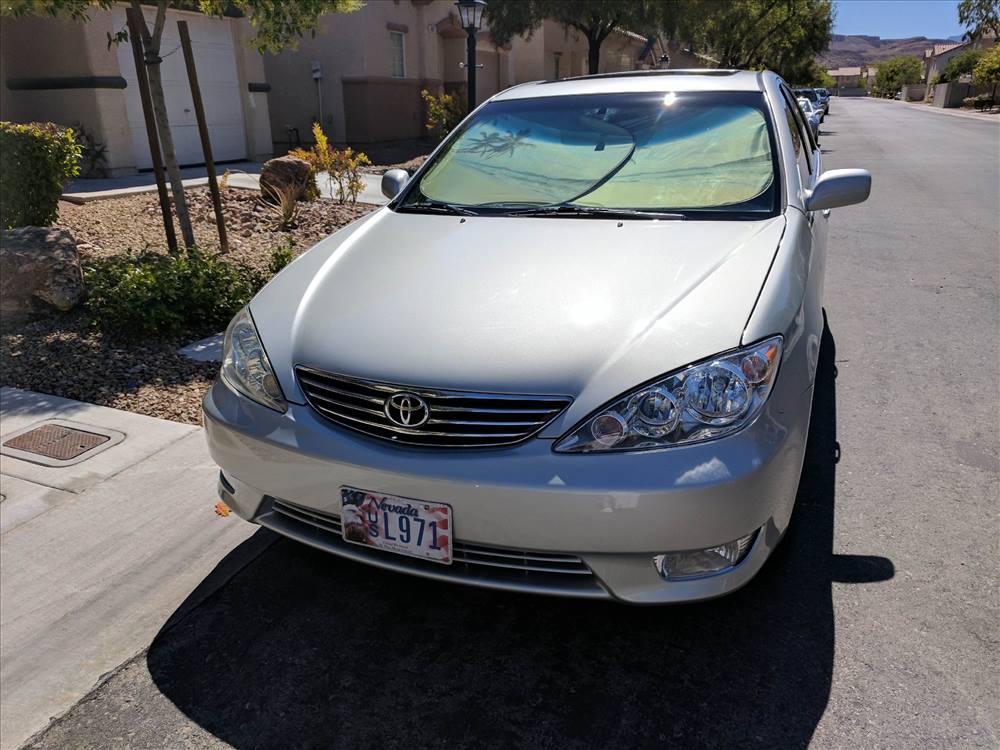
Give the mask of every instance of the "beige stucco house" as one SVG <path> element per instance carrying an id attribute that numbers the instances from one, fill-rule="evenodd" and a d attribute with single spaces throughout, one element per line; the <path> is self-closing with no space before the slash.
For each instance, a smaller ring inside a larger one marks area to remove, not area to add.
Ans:
<path id="1" fill-rule="evenodd" d="M 312 121 L 319 120 L 331 141 L 359 144 L 415 139 L 425 136 L 425 109 L 419 91 L 448 92 L 466 100 L 466 31 L 460 27 L 454 0 L 373 0 L 354 13 L 324 15 L 318 35 L 302 39 L 297 49 L 265 57 L 266 78 L 271 85 L 271 129 L 275 139 L 275 152 L 283 150 L 298 139 L 309 143 Z M 547 20 L 533 33 L 503 46 L 495 44 L 486 25 L 477 36 L 477 97 L 480 102 L 509 86 L 529 81 L 587 74 L 587 40 L 580 33 Z M 612 34 L 602 45 L 600 73 L 654 67 L 660 55 L 669 50 L 660 43 L 649 44 L 645 37 L 624 30 Z M 704 62 L 683 54 L 675 45 L 669 48 L 673 67 L 704 67 Z"/>
<path id="2" fill-rule="evenodd" d="M 108 10 L 89 10 L 89 22 L 37 17 L 0 19 L 0 119 L 15 121 L 50 121 L 65 125 L 79 123 L 106 148 L 107 165 L 112 176 L 152 167 L 130 44 L 108 47 L 108 37 L 125 25 L 125 8 L 123 4 Z M 220 161 L 261 160 L 271 155 L 272 143 L 263 59 L 246 41 L 254 35 L 247 21 L 235 18 L 215 19 L 196 13 L 170 10 L 162 40 L 164 93 L 178 160 L 182 165 L 204 163 L 177 28 L 178 19 L 188 20 L 215 160 Z M 151 22 L 155 9 L 145 9 Z"/>

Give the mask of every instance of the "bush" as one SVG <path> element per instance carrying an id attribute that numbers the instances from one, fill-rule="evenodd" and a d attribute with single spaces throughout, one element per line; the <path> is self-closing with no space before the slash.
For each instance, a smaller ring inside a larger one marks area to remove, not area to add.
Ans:
<path id="1" fill-rule="evenodd" d="M 366 184 L 361 177 L 361 167 L 371 163 L 366 154 L 347 148 L 341 151 L 331 146 L 319 123 L 314 123 L 312 132 L 316 143 L 311 149 L 293 149 L 289 155 L 302 159 L 310 164 L 314 177 L 321 172 L 326 172 L 330 192 L 342 203 L 349 202 L 353 204 L 357 202 L 357 197 Z"/>
<path id="2" fill-rule="evenodd" d="M 75 142 L 73 131 L 50 123 L 18 124 L 0 121 L 0 225 L 4 229 L 27 226 L 48 226 L 55 221 L 58 211 L 58 200 L 67 181 L 79 174 L 80 146 Z"/>
<path id="3" fill-rule="evenodd" d="M 454 96 L 444 93 L 437 97 L 431 94 L 426 90 L 422 90 L 421 95 L 427 106 L 427 118 L 425 126 L 428 130 L 442 139 L 461 122 L 465 115 L 465 111 L 462 105 Z"/>
<path id="4" fill-rule="evenodd" d="M 965 97 L 962 101 L 962 108 L 972 108 L 975 103 L 975 97 Z"/>
<path id="5" fill-rule="evenodd" d="M 87 307 L 95 322 L 104 332 L 124 338 L 132 338 L 153 336 L 172 339 L 206 334 L 223 329 L 234 315 L 246 304 L 267 280 L 264 274 L 226 262 L 216 255 L 209 254 L 197 248 L 190 248 L 170 256 L 151 253 L 134 254 L 98 260 L 84 267 L 84 278 L 89 290 Z M 272 265 L 276 264 L 275 256 L 281 253 L 280 248 L 272 257 Z"/>
<path id="6" fill-rule="evenodd" d="M 273 250 L 269 261 L 268 270 L 271 275 L 275 275 L 290 263 L 295 257 L 293 240 L 288 240 L 286 243 L 278 247 Z"/>

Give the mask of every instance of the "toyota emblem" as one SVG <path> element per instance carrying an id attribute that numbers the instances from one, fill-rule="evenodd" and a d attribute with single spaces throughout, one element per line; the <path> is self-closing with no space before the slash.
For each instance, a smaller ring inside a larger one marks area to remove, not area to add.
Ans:
<path id="1" fill-rule="evenodd" d="M 388 419 L 395 425 L 412 428 L 417 427 L 425 423 L 429 417 L 429 407 L 424 399 L 415 394 L 407 392 L 399 392 L 390 396 L 385 402 L 384 411 Z"/>

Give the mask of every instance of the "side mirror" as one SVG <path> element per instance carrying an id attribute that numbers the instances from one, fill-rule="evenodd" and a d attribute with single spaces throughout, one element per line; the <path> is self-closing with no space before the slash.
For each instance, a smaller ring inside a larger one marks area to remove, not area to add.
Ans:
<path id="1" fill-rule="evenodd" d="M 865 169 L 840 169 L 827 171 L 819 177 L 812 191 L 807 192 L 805 200 L 805 207 L 806 211 L 824 210 L 864 202 L 869 197 L 871 186 L 871 174 Z"/>
<path id="2" fill-rule="evenodd" d="M 390 200 L 394 199 L 402 190 L 409 179 L 409 175 L 404 169 L 388 169 L 383 175 L 381 181 L 381 190 L 384 196 Z"/>

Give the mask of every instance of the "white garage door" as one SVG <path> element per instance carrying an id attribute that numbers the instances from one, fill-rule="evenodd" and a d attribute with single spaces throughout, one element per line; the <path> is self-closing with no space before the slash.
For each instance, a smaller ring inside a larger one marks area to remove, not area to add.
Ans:
<path id="1" fill-rule="evenodd" d="M 210 137 L 214 160 L 221 161 L 246 158 L 244 123 L 232 33 L 228 21 L 204 17 L 198 14 L 168 11 L 161 44 L 162 74 L 165 100 L 177 158 L 181 165 L 205 163 L 177 27 L 177 19 L 187 20 Z M 127 80 L 126 97 L 127 114 L 138 169 L 150 168 L 152 164 L 130 43 L 118 45 L 117 55 L 122 75 Z M 116 6 L 113 13 L 117 29 L 125 24 L 125 9 Z M 150 28 L 155 17 L 155 8 L 143 8 Z"/>

